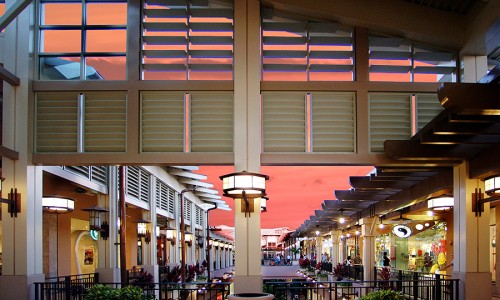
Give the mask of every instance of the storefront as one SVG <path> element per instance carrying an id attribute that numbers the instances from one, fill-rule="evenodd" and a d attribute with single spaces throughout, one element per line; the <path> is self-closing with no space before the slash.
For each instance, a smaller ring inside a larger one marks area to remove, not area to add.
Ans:
<path id="1" fill-rule="evenodd" d="M 391 261 L 391 267 L 396 269 L 416 271 L 421 272 L 434 273 L 438 270 L 441 272 L 451 272 L 451 257 L 447 244 L 448 227 L 446 221 L 425 221 L 421 222 L 414 222 L 389 226 L 386 233 L 377 236 L 376 241 L 376 256 L 377 266 L 382 266 L 384 252 L 386 252 Z"/>

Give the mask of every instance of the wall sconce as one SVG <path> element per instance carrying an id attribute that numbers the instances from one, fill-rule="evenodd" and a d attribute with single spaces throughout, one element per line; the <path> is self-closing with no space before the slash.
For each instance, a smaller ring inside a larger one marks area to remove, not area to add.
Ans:
<path id="1" fill-rule="evenodd" d="M 197 240 L 196 241 L 199 248 L 203 248 L 204 247 L 205 239 L 203 236 L 197 236 Z"/>
<path id="2" fill-rule="evenodd" d="M 429 199 L 427 203 L 430 210 L 433 210 L 438 211 L 451 209 L 454 205 L 454 199 L 453 197 L 445 196 L 441 196 L 443 197 L 438 197 Z"/>
<path id="3" fill-rule="evenodd" d="M 250 212 L 254 212 L 254 203 L 253 199 L 262 197 L 266 195 L 265 187 L 265 183 L 269 178 L 269 176 L 261 174 L 244 171 L 220 176 L 220 178 L 223 182 L 223 196 L 229 197 L 235 199 L 243 199 L 244 203 L 241 207 L 241 212 L 245 212 L 245 216 L 250 216 Z"/>
<path id="4" fill-rule="evenodd" d="M 269 201 L 269 198 L 264 196 L 264 197 L 259 198 L 261 199 L 260 204 L 261 202 L 261 212 L 267 212 L 267 201 Z"/>
<path id="5" fill-rule="evenodd" d="M 147 231 L 147 224 L 149 224 L 151 222 L 143 219 L 142 219 L 135 222 L 136 224 L 137 222 L 137 236 L 140 238 L 145 238 L 145 241 L 148 245 L 151 240 L 151 235 L 149 231 L 148 229 Z"/>
<path id="6" fill-rule="evenodd" d="M 89 230 L 94 230 L 100 232 L 101 237 L 106 241 L 109 236 L 109 226 L 107 222 L 102 222 L 102 225 L 101 222 L 101 213 L 104 212 L 108 212 L 108 210 L 104 208 L 97 206 L 93 206 L 91 207 L 81 209 L 84 211 L 88 211 L 89 213 Z"/>
<path id="7" fill-rule="evenodd" d="M 185 243 L 189 245 L 190 247 L 192 244 L 193 238 L 193 234 L 191 232 L 187 231 L 185 233 Z"/>
<path id="8" fill-rule="evenodd" d="M 166 232 L 166 239 L 171 242 L 171 245 L 175 245 L 176 243 L 176 229 L 171 227 L 166 226 L 168 227 L 165 228 Z"/>
<path id="9" fill-rule="evenodd" d="M 161 231 L 160 226 L 156 226 L 155 229 L 155 235 L 157 238 L 160 237 Z"/>
<path id="10" fill-rule="evenodd" d="M 59 213 L 59 214 L 72 212 L 74 209 L 74 200 L 70 198 L 65 197 L 56 195 L 51 195 L 53 196 L 46 196 L 42 197 L 42 207 L 44 211 L 52 213 Z"/>
<path id="11" fill-rule="evenodd" d="M 213 246 L 216 248 L 218 248 L 220 244 L 221 243 L 217 240 L 214 240 L 213 242 Z"/>
<path id="12" fill-rule="evenodd" d="M 491 177 L 486 179 L 485 182 L 485 193 L 489 195 L 492 195 L 496 193 L 500 188 L 500 176 L 494 176 L 496 177 Z"/>
<path id="13" fill-rule="evenodd" d="M 13 189 L 11 188 L 7 199 L 3 198 L 0 197 L 0 203 L 4 203 L 8 204 L 8 213 L 9 211 L 11 217 L 17 217 L 17 213 L 21 213 L 21 194 L 17 192 L 17 188 Z M 0 178 L 0 193 L 1 195 L 2 187 L 2 183 L 5 178 Z"/>

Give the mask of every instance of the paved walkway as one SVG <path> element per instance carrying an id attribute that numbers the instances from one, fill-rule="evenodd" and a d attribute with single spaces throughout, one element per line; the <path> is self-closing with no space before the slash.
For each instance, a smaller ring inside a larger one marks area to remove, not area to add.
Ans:
<path id="1" fill-rule="evenodd" d="M 270 279 L 279 277 L 282 278 L 298 278 L 297 270 L 300 268 L 296 265 L 288 266 L 282 265 L 277 266 L 262 266 L 262 273 L 264 279 Z M 211 277 L 222 277 L 224 273 L 230 273 L 234 270 L 234 266 L 230 268 L 227 268 L 211 271 Z"/>

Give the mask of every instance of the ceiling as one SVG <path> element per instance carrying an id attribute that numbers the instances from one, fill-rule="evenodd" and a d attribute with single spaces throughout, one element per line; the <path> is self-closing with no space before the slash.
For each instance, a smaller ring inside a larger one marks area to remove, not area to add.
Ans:
<path id="1" fill-rule="evenodd" d="M 326 232 L 335 229 L 341 229 L 354 224 L 360 219 L 370 217 L 383 217 L 387 219 L 397 219 L 409 214 L 416 215 L 411 219 L 422 219 L 418 212 L 427 210 L 427 198 L 443 195 L 452 195 L 453 183 L 453 167 L 465 161 L 469 161 L 469 177 L 481 179 L 500 173 L 500 161 L 497 156 L 500 151 L 500 67 L 499 65 L 477 83 L 445 83 L 438 89 L 438 97 L 444 110 L 419 131 L 410 140 L 387 140 L 384 144 L 385 155 L 401 163 L 401 166 L 376 166 L 374 171 L 368 176 L 350 176 L 350 190 L 336 190 L 335 195 L 338 200 L 325 200 L 322 206 L 322 210 L 318 210 L 296 230 L 294 236 L 307 236 L 318 230 Z M 348 222 L 340 224 L 339 220 L 341 216 L 348 217 Z"/>

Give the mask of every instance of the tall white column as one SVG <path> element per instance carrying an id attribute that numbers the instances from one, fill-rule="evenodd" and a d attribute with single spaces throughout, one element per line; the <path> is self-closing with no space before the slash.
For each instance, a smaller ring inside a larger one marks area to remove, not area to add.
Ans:
<path id="1" fill-rule="evenodd" d="M 159 271 L 157 259 L 157 250 L 156 227 L 157 222 L 156 205 L 156 200 L 157 198 L 155 194 L 156 191 L 155 186 L 155 176 L 150 175 L 150 197 L 149 210 L 143 213 L 143 218 L 151 222 L 147 225 L 150 235 L 150 242 L 148 243 L 144 242 L 143 247 L 143 269 L 147 272 L 153 275 L 154 282 L 159 282 Z"/>
<path id="2" fill-rule="evenodd" d="M 316 239 L 316 256 L 317 262 L 321 262 L 322 254 L 323 253 L 322 250 L 323 237 L 321 236 L 317 236 Z"/>
<path id="3" fill-rule="evenodd" d="M 18 152 L 20 157 L 16 160 L 12 160 L 6 157 L 2 157 L 2 177 L 4 177 L 2 196 L 6 198 L 11 188 L 16 188 L 21 197 L 21 211 L 16 218 L 10 216 L 6 204 L 2 204 L 2 236 L 3 274 L 0 278 L 0 299 L 34 299 L 33 290 L 33 282 L 43 281 L 43 221 L 41 200 L 43 191 L 42 168 L 31 165 L 31 135 L 28 134 L 32 107 L 29 106 L 31 80 L 34 73 L 31 69 L 33 56 L 29 52 L 33 50 L 32 40 L 33 28 L 30 20 L 34 20 L 34 9 L 33 4 L 27 7 L 6 29 L 4 40 L 4 57 L 8 58 L 3 62 L 6 69 L 14 73 L 20 80 L 20 86 L 13 87 L 5 82 L 3 86 L 3 123 L 9 125 L 2 128 L 2 140 L 3 146 Z M 7 10 L 17 1 L 7 0 L 6 5 Z"/>
<path id="4" fill-rule="evenodd" d="M 472 210 L 472 196 L 476 188 L 480 188 L 484 193 L 484 182 L 478 179 L 470 179 L 468 175 L 468 164 L 466 162 L 454 168 L 454 197 L 455 201 L 454 212 L 454 254 L 451 258 L 449 254 L 447 263 L 453 262 L 453 277 L 460 279 L 460 299 L 491 299 L 491 281 L 492 277 L 489 268 L 489 236 L 490 206 L 488 202 L 484 206 L 484 211 L 479 218 Z"/>
<path id="5" fill-rule="evenodd" d="M 332 247 L 332 254 L 331 258 L 332 266 L 336 267 L 335 266 L 340 262 L 340 232 L 337 230 L 333 231 L 331 231 Z"/>
<path id="6" fill-rule="evenodd" d="M 101 213 L 101 220 L 107 222 L 109 227 L 109 236 L 107 240 L 99 239 L 99 265 L 96 270 L 99 274 L 100 281 L 105 282 L 120 282 L 120 274 L 118 252 L 118 245 L 119 239 L 117 223 L 118 215 L 118 199 L 117 188 L 118 184 L 117 167 L 108 167 L 108 186 L 109 190 L 107 195 L 103 194 L 98 194 L 98 205 L 104 208 L 108 209 L 108 213 Z"/>
<path id="7" fill-rule="evenodd" d="M 261 130 L 260 121 L 260 2 L 256 0 L 235 0 L 234 5 L 234 119 L 238 121 L 234 125 L 234 159 L 236 172 L 246 171 L 260 173 L 260 154 L 261 150 L 260 139 Z M 257 208 L 249 217 L 241 212 L 241 199 L 235 199 L 235 241 L 237 250 L 236 255 L 234 286 L 235 293 L 254 292 L 262 292 L 262 279 L 260 259 L 260 212 Z M 254 207 L 260 208 L 260 199 L 256 198 L 254 203 Z"/>
<path id="8" fill-rule="evenodd" d="M 361 228 L 361 235 L 363 242 L 362 252 L 363 257 L 362 257 L 364 268 L 364 281 L 372 281 L 376 279 L 376 274 L 374 273 L 375 259 L 375 232 L 376 220 L 373 218 L 364 218 L 359 221 Z"/>

